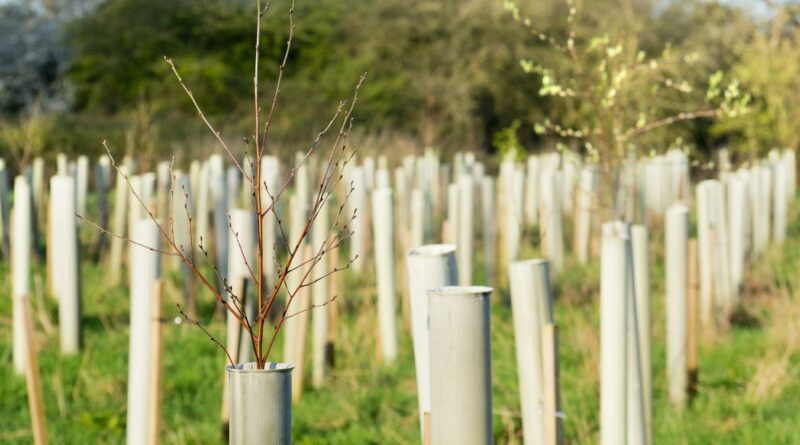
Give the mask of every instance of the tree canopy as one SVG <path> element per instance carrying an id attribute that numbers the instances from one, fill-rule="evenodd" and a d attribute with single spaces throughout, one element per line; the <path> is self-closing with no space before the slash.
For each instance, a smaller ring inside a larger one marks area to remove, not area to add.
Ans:
<path id="1" fill-rule="evenodd" d="M 423 146 L 491 148 L 494 135 L 519 121 L 515 134 L 525 147 L 547 146 L 560 140 L 542 129 L 548 122 L 564 129 L 609 128 L 615 124 L 597 119 L 619 116 L 627 130 L 639 133 L 638 126 L 682 113 L 720 108 L 731 83 L 737 80 L 740 97 L 751 94 L 752 114 L 732 120 L 692 119 L 659 129 L 650 136 L 637 137 L 635 143 L 659 151 L 675 139 L 704 151 L 723 143 L 750 149 L 772 145 L 796 145 L 800 138 L 793 96 L 800 69 L 794 5 L 774 5 L 766 17 L 725 4 L 698 0 L 662 2 L 651 0 L 619 0 L 526 2 L 517 13 L 529 22 L 518 22 L 503 0 L 321 0 L 297 2 L 295 17 L 296 29 L 282 89 L 281 110 L 275 121 L 275 132 L 287 141 L 304 140 L 330 116 L 340 99 L 348 96 L 361 74 L 367 72 L 356 113 L 358 130 L 368 133 L 390 132 L 414 138 Z M 16 78 L 21 84 L 2 105 L 5 113 L 22 114 L 37 91 L 57 92 L 72 116 L 130 116 L 145 103 L 156 114 L 180 121 L 196 114 L 163 58 L 170 57 L 204 110 L 225 128 L 243 128 L 251 107 L 255 4 L 240 0 L 176 1 L 142 0 L 106 0 L 50 27 L 49 40 L 31 44 L 39 50 L 50 47 L 58 57 L 57 69 L 49 70 L 45 59 L 36 67 L 43 81 L 0 73 L 0 93 L 9 94 L 8 77 Z M 263 94 L 269 96 L 288 35 L 288 0 L 273 1 L 263 19 L 261 41 Z M 564 91 L 585 94 L 586 81 L 600 87 L 595 96 L 616 94 L 615 113 L 601 115 L 604 109 L 591 101 L 565 100 Z M 553 42 L 565 45 L 571 39 L 575 48 L 581 48 L 582 72 Z M 722 74 L 714 104 L 708 102 L 709 81 Z M 0 8 L 0 18 L 10 18 L 8 6 Z M 615 85 L 622 71 L 628 79 Z"/>

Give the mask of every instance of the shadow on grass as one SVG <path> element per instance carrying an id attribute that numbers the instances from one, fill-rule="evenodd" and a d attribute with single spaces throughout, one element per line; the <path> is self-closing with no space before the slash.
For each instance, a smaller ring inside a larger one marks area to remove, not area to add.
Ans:
<path id="1" fill-rule="evenodd" d="M 732 312 L 729 317 L 730 326 L 734 328 L 751 329 L 761 329 L 761 322 L 758 318 L 745 308 L 739 305 Z"/>

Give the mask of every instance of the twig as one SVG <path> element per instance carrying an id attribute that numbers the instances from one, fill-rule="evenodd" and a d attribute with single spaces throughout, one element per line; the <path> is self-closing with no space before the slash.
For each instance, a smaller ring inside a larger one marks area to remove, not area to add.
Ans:
<path id="1" fill-rule="evenodd" d="M 176 305 L 181 316 L 186 320 L 195 325 L 199 328 L 207 335 L 209 339 L 222 349 L 226 355 L 232 367 L 236 365 L 228 351 L 223 344 L 214 338 L 198 321 L 191 318 L 184 312 L 179 304 Z"/>
<path id="2" fill-rule="evenodd" d="M 316 308 L 320 308 L 326 306 L 334 301 L 339 297 L 335 294 L 332 298 L 322 303 L 317 304 L 313 304 L 306 308 L 298 311 L 285 317 L 285 319 L 289 319 L 295 316 L 312 310 Z"/>
<path id="3" fill-rule="evenodd" d="M 164 56 L 164 60 L 169 64 L 174 74 L 180 85 L 184 90 L 192 102 L 200 117 L 212 133 L 236 166 L 246 179 L 252 182 L 252 178 L 246 173 L 221 136 L 219 132 L 215 130 L 213 126 L 206 117 L 189 88 L 185 84 L 171 58 Z"/>

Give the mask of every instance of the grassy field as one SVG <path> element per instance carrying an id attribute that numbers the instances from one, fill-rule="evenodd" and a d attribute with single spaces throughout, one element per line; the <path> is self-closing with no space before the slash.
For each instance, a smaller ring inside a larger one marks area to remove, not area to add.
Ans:
<path id="1" fill-rule="evenodd" d="M 653 300 L 654 443 L 799 444 L 800 364 L 800 241 L 799 200 L 795 204 L 786 244 L 772 247 L 749 271 L 742 306 L 729 330 L 700 348 L 699 394 L 683 413 L 668 406 L 666 398 L 664 327 L 663 238 L 658 232 L 651 235 Z M 323 390 L 308 389 L 294 411 L 294 438 L 298 444 L 385 444 L 418 442 L 419 436 L 412 347 L 409 335 L 402 335 L 400 360 L 389 366 L 377 360 L 375 292 L 370 272 L 360 277 L 341 274 L 336 367 Z M 124 443 L 125 437 L 128 347 L 128 307 L 127 286 L 107 286 L 107 269 L 86 261 L 82 266 L 83 288 L 83 348 L 80 355 L 64 359 L 58 355 L 57 327 L 57 306 L 42 293 L 44 268 L 36 267 L 38 295 L 33 298 L 49 433 L 52 444 Z M 556 292 L 556 318 L 560 328 L 561 378 L 566 433 L 569 443 L 596 443 L 598 439 L 598 266 L 577 267 L 568 258 L 567 271 L 558 282 Z M 164 443 L 224 443 L 219 420 L 224 360 L 222 352 L 196 327 L 165 323 L 163 438 Z M 492 354 L 495 439 L 499 443 L 522 443 L 511 312 L 507 289 L 501 289 L 492 296 Z M 31 443 L 24 378 L 15 376 L 11 370 L 10 282 L 7 264 L 0 264 L 0 435 L 0 443 Z M 176 274 L 164 304 L 164 314 L 175 316 Z M 202 294 L 201 313 L 209 315 L 215 310 L 208 294 Z M 220 336 L 225 328 L 219 316 L 210 323 L 210 331 Z M 482 267 L 477 267 L 477 281 L 482 280 Z"/>

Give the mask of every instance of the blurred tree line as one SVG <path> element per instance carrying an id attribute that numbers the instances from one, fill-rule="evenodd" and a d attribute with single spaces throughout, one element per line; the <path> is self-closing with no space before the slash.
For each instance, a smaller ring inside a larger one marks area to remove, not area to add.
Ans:
<path id="1" fill-rule="evenodd" d="M 543 78 L 526 73 L 519 61 L 525 60 L 557 69 L 566 63 L 546 41 L 515 21 L 501 0 L 299 0 L 295 11 L 296 32 L 282 90 L 281 107 L 274 124 L 275 136 L 284 143 L 305 142 L 332 114 L 339 100 L 349 96 L 360 74 L 367 73 L 356 115 L 357 130 L 369 134 L 396 134 L 445 149 L 471 147 L 491 150 L 494 137 L 518 121 L 517 137 L 528 147 L 551 145 L 555 141 L 534 128 L 542 120 L 577 122 L 598 111 L 561 103 L 553 94 L 542 94 Z M 144 126 L 159 144 L 192 143 L 205 135 L 194 110 L 162 57 L 171 57 L 204 110 L 227 135 L 246 135 L 250 125 L 255 5 L 245 0 L 106 0 L 102 1 L 52 0 L 41 6 L 12 2 L 0 6 L 0 43 L 0 112 L 4 116 L 0 134 L 0 150 L 9 145 L 2 129 L 22 125 L 29 116 L 52 120 L 44 146 L 62 150 L 100 149 L 99 141 L 105 137 L 130 146 L 140 146 L 135 130 Z M 752 95 L 752 111 L 745 116 L 721 121 L 698 119 L 661 129 L 642 143 L 659 152 L 675 140 L 704 152 L 725 143 L 749 151 L 796 145 L 800 139 L 800 112 L 794 108 L 800 93 L 800 44 L 797 40 L 798 10 L 794 3 L 769 4 L 769 14 L 760 15 L 722 3 L 703 0 L 584 0 L 576 2 L 575 38 L 590 47 L 589 39 L 608 36 L 622 48 L 634 48 L 648 55 L 670 55 L 669 72 L 702 93 L 715 72 L 741 81 L 741 88 Z M 288 34 L 288 0 L 275 0 L 270 6 L 262 25 L 262 92 L 268 100 Z M 566 41 L 570 34 L 570 2 L 555 0 L 521 4 L 525 16 L 548 35 Z M 692 105 L 690 98 L 668 94 L 663 100 L 646 104 L 656 116 Z M 630 97 L 651 98 L 653 83 L 631 83 Z"/>

